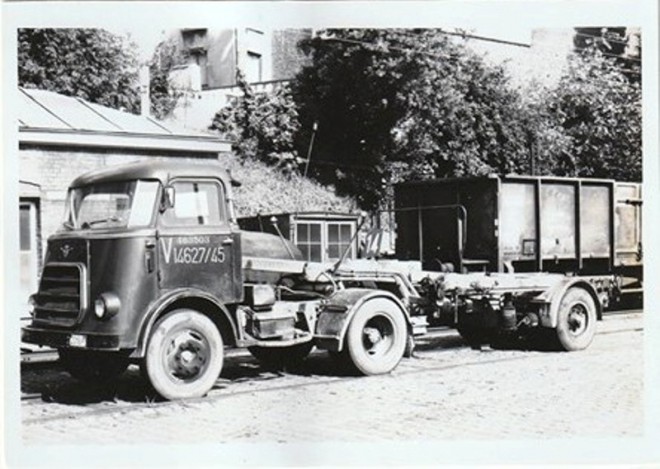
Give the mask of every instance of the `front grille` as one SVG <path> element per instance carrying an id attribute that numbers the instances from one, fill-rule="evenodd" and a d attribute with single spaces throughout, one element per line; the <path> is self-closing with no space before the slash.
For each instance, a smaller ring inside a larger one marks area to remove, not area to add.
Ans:
<path id="1" fill-rule="evenodd" d="M 47 264 L 44 268 L 41 279 L 38 293 L 34 296 L 35 304 L 35 321 L 64 326 L 71 326 L 76 323 L 85 304 L 84 267 L 80 264 L 61 264 Z"/>

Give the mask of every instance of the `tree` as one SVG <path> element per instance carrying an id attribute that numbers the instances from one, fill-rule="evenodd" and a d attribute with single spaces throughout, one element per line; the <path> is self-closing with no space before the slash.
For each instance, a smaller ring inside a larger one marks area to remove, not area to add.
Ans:
<path id="1" fill-rule="evenodd" d="M 328 31 L 301 44 L 302 50 L 310 56 L 311 64 L 304 68 L 294 83 L 294 97 L 298 105 L 302 130 L 298 139 L 299 150 L 310 141 L 313 122 L 318 122 L 318 131 L 311 163 L 315 175 L 323 182 L 335 182 L 340 191 L 357 197 L 362 207 L 371 209 L 379 206 L 390 182 L 399 178 L 420 178 L 476 175 L 490 173 L 526 172 L 529 166 L 529 134 L 520 115 L 526 111 L 519 95 L 508 86 L 508 79 L 502 68 L 488 66 L 479 56 L 436 30 L 349 29 Z"/>
<path id="2" fill-rule="evenodd" d="M 160 42 L 157 46 L 149 65 L 151 112 L 157 119 L 163 119 L 171 115 L 179 101 L 186 91 L 178 89 L 173 85 L 170 76 L 170 72 L 177 66 L 185 63 L 186 57 L 174 40 L 171 39 Z"/>
<path id="3" fill-rule="evenodd" d="M 236 77 L 241 94 L 231 105 L 223 108 L 215 115 L 210 129 L 219 131 L 234 142 L 232 148 L 241 159 L 254 159 L 263 161 L 279 168 L 285 173 L 295 172 L 302 161 L 294 147 L 294 137 L 299 131 L 298 112 L 291 96 L 291 91 L 287 85 L 283 85 L 268 93 L 257 93 L 253 91 L 241 73 Z"/>
<path id="4" fill-rule="evenodd" d="M 130 46 L 124 38 L 100 29 L 18 29 L 18 71 L 19 85 L 24 87 L 44 89 L 70 96 L 80 97 L 91 102 L 136 113 L 139 109 L 137 59 Z"/>
<path id="5" fill-rule="evenodd" d="M 555 89 L 547 91 L 543 96 L 546 108 L 545 123 L 546 129 L 565 137 L 560 143 L 546 138 L 547 151 L 555 159 L 553 171 L 557 175 L 609 178 L 626 181 L 640 181 L 642 174 L 642 114 L 641 87 L 639 81 L 630 81 L 619 65 L 594 47 L 570 56 L 567 71 Z"/>

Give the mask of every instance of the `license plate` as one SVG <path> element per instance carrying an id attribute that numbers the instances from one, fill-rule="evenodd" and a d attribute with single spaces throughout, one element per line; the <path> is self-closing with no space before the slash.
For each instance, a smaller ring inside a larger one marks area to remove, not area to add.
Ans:
<path id="1" fill-rule="evenodd" d="M 86 345 L 86 337 L 87 336 L 74 334 L 70 336 L 69 341 L 69 346 L 76 347 L 85 347 Z"/>

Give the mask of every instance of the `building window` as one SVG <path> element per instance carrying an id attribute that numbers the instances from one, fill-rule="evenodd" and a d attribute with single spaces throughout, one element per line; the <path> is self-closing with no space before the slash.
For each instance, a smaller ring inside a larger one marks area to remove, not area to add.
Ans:
<path id="1" fill-rule="evenodd" d="M 323 258 L 322 245 L 323 247 L 322 232 L 322 222 L 298 222 L 296 229 L 296 244 L 301 251 L 306 260 L 311 261 L 322 262 Z"/>
<path id="2" fill-rule="evenodd" d="M 32 241 L 34 229 L 33 226 L 33 209 L 32 204 L 20 204 L 20 223 L 19 227 L 20 241 L 20 251 L 31 251 L 33 242 Z"/>
<path id="3" fill-rule="evenodd" d="M 259 82 L 262 81 L 263 72 L 262 67 L 262 55 L 254 52 L 248 52 L 247 57 L 246 78 L 249 83 Z"/>
<path id="4" fill-rule="evenodd" d="M 38 269 L 39 257 L 38 235 L 37 214 L 37 204 L 34 202 L 21 200 L 19 208 L 19 239 L 20 243 L 19 266 L 20 288 L 20 300 L 27 302 L 29 295 L 35 292 L 37 288 Z M 24 317 L 28 317 L 27 312 L 24 311 Z"/>
<path id="5" fill-rule="evenodd" d="M 351 242 L 352 236 L 352 228 L 353 224 L 349 222 L 327 222 L 327 252 L 328 260 L 333 261 L 339 260 L 347 249 L 348 250 L 346 258 L 354 258 L 353 247 Z"/>
<path id="6" fill-rule="evenodd" d="M 345 221 L 340 222 L 330 221 L 298 221 L 296 224 L 296 234 L 295 243 L 302 253 L 305 260 L 317 262 L 333 262 L 339 260 L 345 251 L 347 251 L 346 258 L 354 258 L 355 254 L 354 243 L 351 243 L 354 231 L 354 223 Z"/>

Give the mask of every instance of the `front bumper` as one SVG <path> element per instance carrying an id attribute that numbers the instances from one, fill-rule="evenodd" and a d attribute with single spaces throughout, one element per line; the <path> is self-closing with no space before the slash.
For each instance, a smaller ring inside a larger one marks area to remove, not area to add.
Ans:
<path id="1" fill-rule="evenodd" d="M 55 348 L 78 348 L 94 350 L 116 351 L 120 349 L 120 337 L 116 335 L 85 334 L 74 332 L 37 328 L 32 326 L 28 326 L 21 329 L 21 338 L 22 342 L 47 346 Z M 83 346 L 78 345 L 80 337 L 84 337 L 85 345 Z"/>

